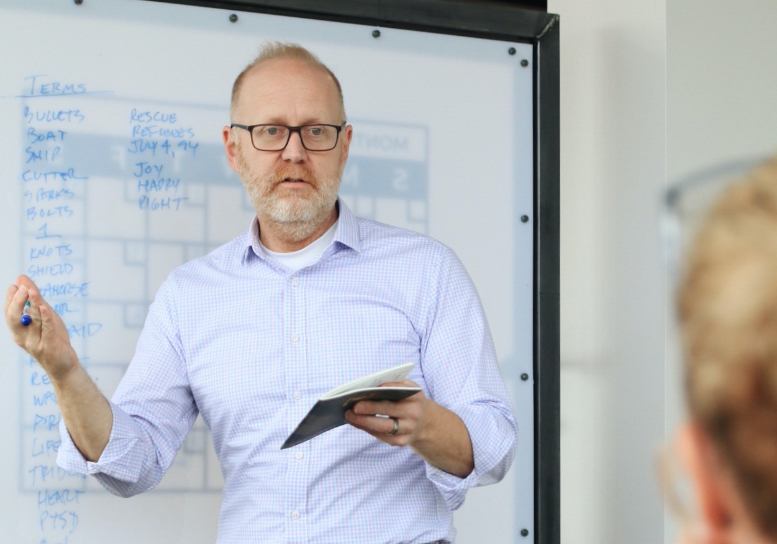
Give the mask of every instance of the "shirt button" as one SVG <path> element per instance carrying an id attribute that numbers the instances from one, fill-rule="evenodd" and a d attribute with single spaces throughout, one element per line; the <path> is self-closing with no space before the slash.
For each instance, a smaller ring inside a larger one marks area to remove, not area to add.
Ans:
<path id="1" fill-rule="evenodd" d="M 304 456 L 305 455 L 301 452 L 296 452 L 295 454 L 295 458 L 299 460 L 303 458 Z"/>
<path id="2" fill-rule="evenodd" d="M 301 397 L 302 396 L 300 392 L 294 392 L 293 395 L 292 395 L 295 400 L 299 400 Z"/>
<path id="3" fill-rule="evenodd" d="M 292 334 L 290 338 L 292 342 L 297 342 L 299 339 L 299 335 L 295 333 L 293 334 Z"/>
<path id="4" fill-rule="evenodd" d="M 299 519 L 300 515 L 300 513 L 296 510 L 291 513 L 291 517 L 296 520 L 297 519 Z"/>
<path id="5" fill-rule="evenodd" d="M 291 281 L 292 285 L 295 286 L 299 285 L 299 279 L 297 277 L 293 277 Z"/>

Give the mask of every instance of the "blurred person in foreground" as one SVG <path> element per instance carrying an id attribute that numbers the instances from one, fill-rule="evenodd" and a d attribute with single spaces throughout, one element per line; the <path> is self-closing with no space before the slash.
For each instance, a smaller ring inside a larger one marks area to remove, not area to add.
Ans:
<path id="1" fill-rule="evenodd" d="M 685 525 L 677 544 L 744 544 L 777 543 L 777 159 L 772 159 L 725 192 L 702 223 L 687 257 L 677 299 L 685 362 L 685 391 L 690 420 L 679 430 L 677 445 L 682 462 L 689 475 L 697 512 L 684 515 Z"/>

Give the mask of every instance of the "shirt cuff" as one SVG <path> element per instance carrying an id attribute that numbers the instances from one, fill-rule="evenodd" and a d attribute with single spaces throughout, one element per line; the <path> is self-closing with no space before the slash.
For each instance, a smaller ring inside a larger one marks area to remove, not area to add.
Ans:
<path id="1" fill-rule="evenodd" d="M 426 476 L 435 486 L 440 492 L 451 510 L 455 510 L 463 504 L 467 489 L 478 485 L 472 481 L 476 474 L 474 469 L 467 478 L 461 478 L 439 469 L 425 462 L 426 468 Z"/>
<path id="2" fill-rule="evenodd" d="M 113 416 L 113 423 L 108 443 L 101 456 L 96 462 L 88 461 L 75 446 L 63 419 L 60 423 L 61 444 L 57 456 L 57 465 L 66 470 L 82 474 L 104 474 L 121 481 L 130 482 L 137 482 L 140 477 L 145 462 L 146 440 L 145 433 L 131 417 L 109 400 Z"/>
<path id="3" fill-rule="evenodd" d="M 463 421 L 469 433 L 473 448 L 474 468 L 467 477 L 461 478 L 425 463 L 427 477 L 437 488 L 443 496 L 449 508 L 454 511 L 463 504 L 467 489 L 500 481 L 511 465 L 515 451 L 516 433 L 513 419 L 502 421 L 501 412 L 496 407 L 485 405 L 470 405 L 460 409 L 453 410 Z"/>

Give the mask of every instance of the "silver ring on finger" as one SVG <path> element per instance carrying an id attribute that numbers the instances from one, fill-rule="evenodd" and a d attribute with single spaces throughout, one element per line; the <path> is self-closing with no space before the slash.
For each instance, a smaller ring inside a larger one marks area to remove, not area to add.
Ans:
<path id="1" fill-rule="evenodd" d="M 385 434 L 391 435 L 395 435 L 398 433 L 399 427 L 399 420 L 395 417 L 389 416 L 389 418 L 393 420 L 394 424 L 393 429 L 389 431 Z"/>

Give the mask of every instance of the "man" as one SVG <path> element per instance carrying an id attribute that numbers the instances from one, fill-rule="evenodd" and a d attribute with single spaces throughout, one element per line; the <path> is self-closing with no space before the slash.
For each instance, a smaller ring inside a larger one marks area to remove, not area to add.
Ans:
<path id="1" fill-rule="evenodd" d="M 499 481 L 510 466 L 516 441 L 516 427 L 480 303 L 466 271 L 448 248 L 424 236 L 354 217 L 336 195 L 352 137 L 337 79 L 317 58 L 297 45 L 272 44 L 237 78 L 232 92 L 231 125 L 222 131 L 229 164 L 239 174 L 257 212 L 248 234 L 171 272 L 152 305 L 133 360 L 111 403 L 103 397 L 78 363 L 63 323 L 24 275 L 8 290 L 5 312 L 15 340 L 41 363 L 53 382 L 64 419 L 58 461 L 63 468 L 93 474 L 112 492 L 126 497 L 155 487 L 170 464 L 199 412 L 209 427 L 225 480 L 218 543 L 267 542 L 425 543 L 454 541 L 451 511 L 461 505 L 467 488 Z M 360 402 L 347 415 L 347 425 L 285 451 L 279 446 L 322 393 L 355 378 L 408 361 L 416 362 L 407 384 L 419 384 L 423 391 L 401 402 Z M 18 321 L 28 299 L 33 323 L 26 328 Z"/>

